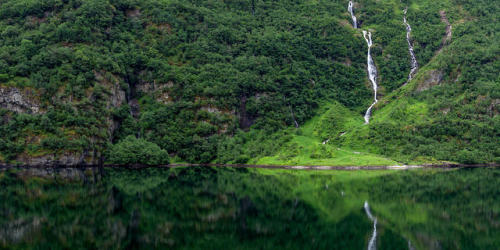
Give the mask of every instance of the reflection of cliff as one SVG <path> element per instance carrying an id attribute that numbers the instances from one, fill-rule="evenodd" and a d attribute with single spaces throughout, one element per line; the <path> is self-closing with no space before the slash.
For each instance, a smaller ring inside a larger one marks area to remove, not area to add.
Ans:
<path id="1" fill-rule="evenodd" d="M 43 222 L 45 222 L 45 218 L 34 217 L 29 219 L 23 219 L 23 218 L 10 221 L 6 223 L 0 224 L 0 246 L 9 242 L 13 242 L 18 243 L 25 239 L 30 234 L 38 232 L 41 227 Z"/>
<path id="2" fill-rule="evenodd" d="M 26 169 L 0 175 L 0 184 L 5 190 L 0 196 L 7 211 L 33 211 L 33 216 L 23 220 L 23 216 L 17 214 L 5 217 L 7 224 L 0 220 L 0 225 L 30 225 L 30 218 L 47 218 L 38 228 L 40 234 L 27 232 L 18 244 L 43 244 L 44 248 L 75 247 L 85 244 L 101 248 L 125 249 L 134 246 L 141 246 L 145 248 L 191 248 L 210 249 L 216 244 L 231 249 L 268 249 L 272 246 L 282 249 L 362 249 L 365 242 L 356 240 L 368 233 L 368 223 L 360 212 L 351 213 L 334 223 L 324 220 L 312 204 L 291 193 L 288 186 L 273 176 L 267 176 L 251 173 L 244 169 L 216 169 L 197 167 L 180 169 L 143 169 L 139 170 L 117 169 L 104 169 L 99 182 L 91 185 L 78 181 L 63 181 L 62 175 L 81 181 L 82 175 L 89 176 L 93 169 Z M 0 247 L 15 247 L 17 243 L 7 239 Z M 17 188 L 24 183 L 31 183 L 35 180 L 29 189 Z M 28 207 L 41 207 L 45 208 L 32 210 Z M 78 237 L 71 236 L 81 232 Z"/>
<path id="3" fill-rule="evenodd" d="M 12 176 L 19 178 L 32 178 L 34 177 L 54 180 L 59 181 L 81 182 L 85 184 L 90 183 L 97 183 L 102 177 L 102 170 L 97 167 L 80 167 L 70 168 L 62 167 L 60 168 L 56 167 L 52 168 L 32 167 L 24 168 L 16 169 L 16 171 L 12 172 Z M 10 171 L 5 169 L 0 169 L 0 174 L 4 171 Z"/>

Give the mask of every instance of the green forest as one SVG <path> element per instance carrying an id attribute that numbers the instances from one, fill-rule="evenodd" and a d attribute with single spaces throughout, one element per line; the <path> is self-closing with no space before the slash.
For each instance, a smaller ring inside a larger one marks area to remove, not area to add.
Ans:
<path id="1" fill-rule="evenodd" d="M 0 163 L 37 165 L 50 164 L 72 165 L 105 163 L 111 164 L 226 163 L 242 164 L 369 165 L 413 164 L 445 162 L 480 164 L 500 162 L 500 28 L 498 3 L 490 0 L 357 0 L 353 5 L 359 28 L 354 30 L 347 6 L 349 1 L 259 0 L 4 0 L 0 4 Z M 373 100 L 373 91 L 367 75 L 367 46 L 361 30 L 372 31 L 373 38 L 372 55 L 378 71 L 379 99 L 369 124 L 363 124 L 363 115 Z M 410 71 L 410 58 L 403 19 L 404 8 L 412 28 L 411 38 L 420 68 L 414 79 L 405 85 Z M 452 38 L 446 39 L 448 27 Z"/>

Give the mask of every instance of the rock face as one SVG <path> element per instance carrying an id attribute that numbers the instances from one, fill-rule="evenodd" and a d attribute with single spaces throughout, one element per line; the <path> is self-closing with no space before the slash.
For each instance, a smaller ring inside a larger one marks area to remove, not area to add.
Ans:
<path id="1" fill-rule="evenodd" d="M 150 94 L 154 94 L 155 100 L 163 104 L 168 104 L 172 102 L 172 100 L 169 94 L 174 85 L 175 84 L 171 81 L 164 83 L 158 83 L 154 81 L 152 82 L 143 81 L 139 81 L 139 83 L 135 86 L 137 91 Z M 145 75 L 147 76 L 147 73 L 144 73 L 140 75 Z"/>
<path id="2" fill-rule="evenodd" d="M 497 116 L 500 112 L 500 99 L 494 99 L 493 101 L 492 99 L 490 106 L 488 108 L 488 112 L 493 118 L 493 116 Z"/>
<path id="3" fill-rule="evenodd" d="M 107 76 L 105 72 L 94 72 L 94 75 L 96 79 L 101 85 L 106 87 L 110 92 L 109 98 L 107 104 L 107 108 L 114 108 L 119 107 L 123 104 L 126 103 L 126 93 L 120 86 L 119 81 L 120 80 L 115 77 L 116 76 L 109 74 Z"/>
<path id="4" fill-rule="evenodd" d="M 19 155 L 16 159 L 16 161 L 26 165 L 35 166 L 51 166 L 58 165 L 69 166 L 88 165 L 86 164 L 93 165 L 98 164 L 98 159 L 92 153 L 88 154 L 84 152 L 85 153 L 71 152 L 65 152 L 61 154 L 56 155 L 50 154 L 37 157 L 23 155 Z"/>
<path id="5" fill-rule="evenodd" d="M 446 24 L 446 34 L 444 38 L 443 39 L 443 45 L 444 45 L 450 42 L 452 37 L 452 26 L 449 21 L 446 15 L 446 13 L 445 11 L 441 11 L 439 12 L 441 20 L 441 21 Z"/>
<path id="6" fill-rule="evenodd" d="M 251 117 L 248 113 L 246 109 L 247 98 L 246 96 L 242 96 L 240 99 L 240 106 L 238 114 L 239 118 L 239 123 L 241 128 L 245 130 L 248 130 L 253 123 L 255 122 L 255 118 Z"/>
<path id="7" fill-rule="evenodd" d="M 444 11 L 440 11 L 439 13 L 441 21 L 442 22 L 446 24 L 446 29 L 445 36 L 444 36 L 440 47 L 437 53 L 440 53 L 445 46 L 451 42 L 452 36 L 452 26 L 449 21 L 446 15 L 446 12 Z"/>
<path id="8" fill-rule="evenodd" d="M 110 74 L 106 74 L 106 72 L 99 72 L 95 71 L 94 75 L 96 79 L 101 85 L 106 87 L 109 93 L 106 105 L 106 109 L 116 108 L 121 106 L 127 102 L 126 92 L 121 88 L 119 79 L 115 76 Z M 110 117 L 107 118 L 108 128 L 108 132 L 111 136 L 119 126 L 119 122 L 115 121 Z M 92 164 L 96 163 L 92 160 Z"/>
<path id="9" fill-rule="evenodd" d="M 416 92 L 421 92 L 425 90 L 429 89 L 434 86 L 438 85 L 442 82 L 443 78 L 443 72 L 442 72 L 438 70 L 432 70 L 425 76 L 423 81 L 419 84 L 416 90 Z"/>
<path id="10" fill-rule="evenodd" d="M 34 91 L 30 90 L 22 90 L 18 88 L 12 87 L 0 87 L 0 107 L 14 112 L 21 113 L 27 113 L 36 114 L 41 113 L 39 105 L 35 100 L 36 100 Z"/>

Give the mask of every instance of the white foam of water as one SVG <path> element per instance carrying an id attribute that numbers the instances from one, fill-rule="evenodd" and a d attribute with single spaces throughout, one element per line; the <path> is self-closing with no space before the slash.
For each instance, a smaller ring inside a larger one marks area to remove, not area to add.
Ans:
<path id="1" fill-rule="evenodd" d="M 357 28 L 357 21 L 356 17 L 353 12 L 353 2 L 351 1 L 349 1 L 348 7 L 348 11 L 350 12 L 352 18 L 353 24 L 353 26 L 356 30 Z"/>
<path id="2" fill-rule="evenodd" d="M 371 54 L 371 48 L 373 44 L 372 42 L 371 33 L 363 30 L 363 36 L 367 43 L 368 47 L 367 59 L 368 75 L 374 91 L 374 101 L 369 107 L 366 112 L 364 117 L 365 121 L 365 124 L 368 124 L 371 116 L 373 106 L 378 103 L 377 94 L 378 86 L 376 81 L 377 75 L 377 70 L 372 57 Z"/>
<path id="3" fill-rule="evenodd" d="M 407 41 L 410 55 L 411 59 L 411 65 L 410 72 L 408 76 L 408 79 L 405 85 L 410 81 L 412 80 L 417 71 L 419 66 L 418 65 L 414 51 L 413 45 L 410 38 L 411 31 L 411 27 L 406 18 L 407 8 L 406 9 L 405 7 L 403 20 L 406 27 L 406 32 L 407 30 L 406 37 Z"/>

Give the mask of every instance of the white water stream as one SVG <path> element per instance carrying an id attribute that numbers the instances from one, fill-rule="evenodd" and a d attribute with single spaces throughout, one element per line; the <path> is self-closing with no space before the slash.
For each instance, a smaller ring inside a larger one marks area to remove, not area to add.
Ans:
<path id="1" fill-rule="evenodd" d="M 407 21 L 406 16 L 407 12 L 407 8 L 405 8 L 404 12 L 404 16 L 403 20 L 406 27 L 406 32 L 407 30 L 406 37 L 407 41 L 411 58 L 411 67 L 407 82 L 406 81 L 405 85 L 410 81 L 412 80 L 418 69 L 418 63 L 415 56 L 414 52 L 413 45 L 410 38 L 411 31 L 411 27 L 409 23 Z"/>
<path id="2" fill-rule="evenodd" d="M 364 205 L 364 209 L 367 216 L 373 223 L 373 230 L 372 235 L 368 243 L 367 250 L 376 250 L 376 246 L 377 228 L 377 218 L 372 215 L 369 205 L 367 201 L 365 201 Z M 408 249 L 411 250 L 415 250 L 415 248 L 412 244 L 410 240 L 408 240 Z"/>
<path id="3" fill-rule="evenodd" d="M 353 26 L 356 30 L 357 28 L 357 21 L 356 17 L 353 13 L 353 2 L 351 1 L 349 1 L 348 7 L 348 11 L 350 12 L 352 18 L 353 24 Z"/>
<path id="4" fill-rule="evenodd" d="M 365 201 L 364 205 L 364 209 L 368 217 L 372 222 L 373 220 L 373 232 L 371 237 L 369 241 L 367 249 L 370 250 L 376 250 L 376 245 L 377 227 L 377 218 L 372 216 L 369 205 L 367 201 Z"/>
<path id="5" fill-rule="evenodd" d="M 412 244 L 410 240 L 408 240 L 408 249 L 411 250 L 416 250 L 414 246 Z"/>
<path id="6" fill-rule="evenodd" d="M 365 121 L 365 124 L 368 124 L 370 119 L 373 106 L 378 103 L 377 95 L 377 91 L 378 87 L 376 80 L 377 76 L 377 70 L 371 55 L 372 40 L 371 36 L 371 32 L 368 32 L 363 30 L 363 36 L 367 43 L 368 47 L 367 59 L 368 75 L 374 91 L 374 101 L 367 110 L 364 117 Z"/>

